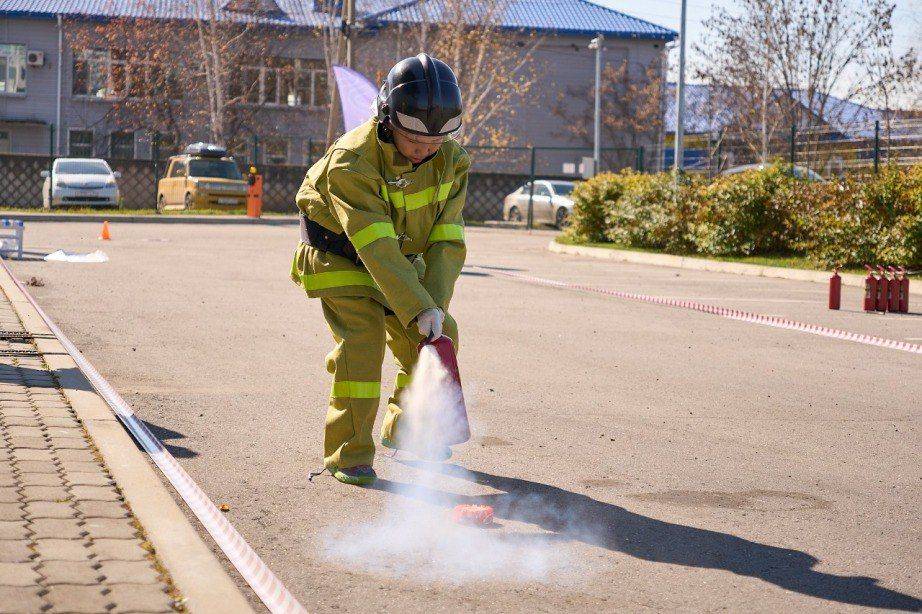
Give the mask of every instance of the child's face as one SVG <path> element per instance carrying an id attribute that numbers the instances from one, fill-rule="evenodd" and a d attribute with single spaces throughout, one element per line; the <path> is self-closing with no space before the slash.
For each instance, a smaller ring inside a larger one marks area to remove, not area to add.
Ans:
<path id="1" fill-rule="evenodd" d="M 430 156 L 437 152 L 446 139 L 446 137 L 427 137 L 409 133 L 394 127 L 392 130 L 394 139 L 394 143 L 399 152 L 414 164 L 418 164 Z"/>

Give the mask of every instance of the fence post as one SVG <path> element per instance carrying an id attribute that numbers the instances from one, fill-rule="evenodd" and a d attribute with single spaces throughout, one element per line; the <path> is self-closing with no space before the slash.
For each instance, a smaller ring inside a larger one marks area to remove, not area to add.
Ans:
<path id="1" fill-rule="evenodd" d="M 308 136 L 308 151 L 307 162 L 309 167 L 313 165 L 313 138 Z"/>
<path id="2" fill-rule="evenodd" d="M 49 124 L 49 164 L 48 169 L 49 177 L 48 200 L 50 209 L 52 204 L 53 194 L 53 185 L 54 181 L 53 172 L 53 167 L 55 152 L 55 134 L 56 126 L 53 124 Z"/>
<path id="3" fill-rule="evenodd" d="M 642 173 L 644 169 L 644 148 L 645 147 L 641 146 L 636 149 L 636 159 L 635 168 L 637 171 Z"/>
<path id="4" fill-rule="evenodd" d="M 536 149 L 533 145 L 530 149 L 530 169 L 529 196 L 527 216 L 527 229 L 531 229 L 533 222 L 533 200 L 535 184 L 536 162 Z"/>
<path id="5" fill-rule="evenodd" d="M 873 165 L 874 173 L 877 174 L 879 170 L 879 165 L 880 145 L 879 141 L 880 131 L 880 124 L 879 120 L 875 120 L 874 143 L 874 150 Z"/>
<path id="6" fill-rule="evenodd" d="M 797 129 L 796 124 L 792 124 L 791 128 L 790 147 L 790 164 L 792 168 L 792 173 L 796 160 L 795 153 L 795 149 L 796 135 Z"/>
<path id="7" fill-rule="evenodd" d="M 159 180 L 159 170 L 160 148 L 160 136 L 159 132 L 155 132 L 152 141 L 152 154 L 155 183 Z"/>
<path id="8" fill-rule="evenodd" d="M 719 175 L 721 171 L 722 157 L 723 137 L 722 133 L 718 135 L 718 140 L 716 152 L 716 168 L 713 175 Z"/>

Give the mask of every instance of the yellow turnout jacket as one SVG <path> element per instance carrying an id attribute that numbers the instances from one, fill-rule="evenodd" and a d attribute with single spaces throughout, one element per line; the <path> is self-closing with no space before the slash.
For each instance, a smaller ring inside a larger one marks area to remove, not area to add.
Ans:
<path id="1" fill-rule="evenodd" d="M 345 232 L 360 256 L 363 267 L 341 256 L 318 250 L 301 242 L 296 251 L 291 271 L 291 278 L 312 297 L 337 296 L 365 296 L 373 298 L 392 310 L 405 327 L 422 311 L 437 306 L 446 311 L 466 256 L 462 211 L 465 201 L 470 158 L 456 141 L 448 139 L 434 156 L 416 168 L 393 145 L 378 139 L 377 120 L 371 119 L 338 139 L 322 158 L 309 169 L 296 197 L 297 206 L 311 220 L 336 233 Z"/>

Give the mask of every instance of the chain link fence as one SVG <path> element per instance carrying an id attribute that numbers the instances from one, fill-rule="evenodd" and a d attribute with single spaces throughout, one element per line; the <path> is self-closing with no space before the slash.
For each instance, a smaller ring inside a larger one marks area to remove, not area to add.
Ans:
<path id="1" fill-rule="evenodd" d="M 685 170 L 714 176 L 742 166 L 760 164 L 764 161 L 789 163 L 822 177 L 828 178 L 850 173 L 875 173 L 883 164 L 910 165 L 922 163 L 922 119 L 904 119 L 853 124 L 843 128 L 825 126 L 801 126 L 775 127 L 765 133 L 749 133 L 744 137 L 724 132 L 685 135 L 683 160 Z M 665 168 L 673 167 L 674 153 L 669 140 L 664 154 Z"/>
<path id="2" fill-rule="evenodd" d="M 42 191 L 44 180 L 41 176 L 42 171 L 49 170 L 53 158 L 46 156 L 16 155 L 0 155 L 0 204 L 9 207 L 42 207 Z"/>
<path id="3" fill-rule="evenodd" d="M 503 200 L 507 196 L 532 180 L 579 180 L 587 158 L 592 156 L 591 148 L 466 147 L 472 158 L 465 215 L 469 221 L 484 222 L 503 220 Z M 41 208 L 44 181 L 40 172 L 50 169 L 54 158 L 47 156 L 2 154 L 0 158 L 0 206 L 23 208 Z M 146 160 L 108 159 L 110 166 L 121 174 L 118 183 L 122 199 L 122 207 L 126 209 L 152 209 L 156 207 L 157 183 L 169 166 L 165 159 Z M 294 200 L 308 167 L 299 165 L 259 164 L 258 168 L 263 175 L 263 210 L 269 212 L 292 213 L 296 211 Z M 643 169 L 643 149 L 602 149 L 600 170 Z M 236 158 L 242 172 L 248 171 L 250 154 L 243 152 Z M 309 150 L 311 160 L 319 159 L 323 154 L 322 144 L 317 142 Z"/>

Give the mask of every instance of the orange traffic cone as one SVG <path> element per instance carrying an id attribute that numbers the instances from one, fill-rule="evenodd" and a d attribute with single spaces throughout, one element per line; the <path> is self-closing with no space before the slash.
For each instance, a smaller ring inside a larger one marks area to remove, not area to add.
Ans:
<path id="1" fill-rule="evenodd" d="M 99 238 L 103 240 L 110 240 L 111 236 L 109 226 L 109 221 L 104 221 L 101 234 Z"/>

